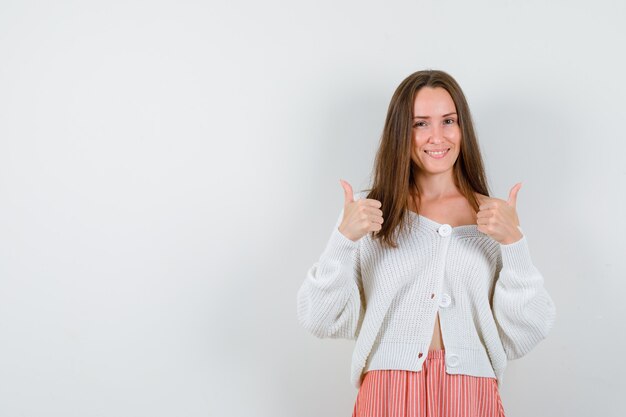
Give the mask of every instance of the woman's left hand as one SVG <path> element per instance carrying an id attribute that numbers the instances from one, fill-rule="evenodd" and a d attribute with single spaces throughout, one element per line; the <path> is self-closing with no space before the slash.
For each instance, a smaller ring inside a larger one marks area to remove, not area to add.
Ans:
<path id="1" fill-rule="evenodd" d="M 479 208 L 477 215 L 477 223 L 479 231 L 486 234 L 495 240 L 502 244 L 509 244 L 519 241 L 523 236 L 522 232 L 518 229 L 519 221 L 516 210 L 516 200 L 518 191 L 521 187 L 521 183 L 517 183 L 511 188 L 508 201 L 496 198 L 487 197 L 482 199 Z"/>

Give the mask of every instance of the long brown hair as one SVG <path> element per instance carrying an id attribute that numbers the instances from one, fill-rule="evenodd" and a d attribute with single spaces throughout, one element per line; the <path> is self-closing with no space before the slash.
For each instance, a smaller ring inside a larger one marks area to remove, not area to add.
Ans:
<path id="1" fill-rule="evenodd" d="M 453 168 L 454 181 L 459 190 L 466 198 L 474 210 L 478 212 L 479 203 L 474 192 L 489 196 L 488 187 L 482 159 L 467 101 L 460 87 L 453 77 L 442 70 L 425 70 L 415 72 L 403 80 L 394 93 L 390 102 L 374 165 L 374 182 L 366 197 L 381 201 L 384 221 L 381 230 L 373 233 L 373 238 L 380 238 L 382 242 L 394 248 L 398 247 L 394 237 L 398 225 L 402 229 L 404 224 L 403 220 L 409 207 L 408 202 L 409 198 L 419 199 L 421 192 L 416 181 L 416 174 L 420 168 L 411 160 L 412 142 L 412 130 L 414 102 L 418 91 L 424 87 L 442 87 L 450 94 L 456 107 L 461 133 L 461 143 L 460 152 Z"/>

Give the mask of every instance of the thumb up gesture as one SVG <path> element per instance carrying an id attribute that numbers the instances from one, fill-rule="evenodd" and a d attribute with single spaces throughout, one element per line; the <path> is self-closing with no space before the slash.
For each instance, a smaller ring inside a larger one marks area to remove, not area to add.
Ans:
<path id="1" fill-rule="evenodd" d="M 520 239 L 524 236 L 518 228 L 519 222 L 516 210 L 516 204 L 517 194 L 521 187 L 521 183 L 517 183 L 511 188 L 508 200 L 486 197 L 482 199 L 477 216 L 477 220 L 478 230 L 486 234 L 495 240 L 502 244 L 512 244 Z"/>
<path id="2" fill-rule="evenodd" d="M 383 212 L 379 209 L 382 205 L 380 201 L 373 199 L 364 199 L 354 200 L 353 190 L 350 184 L 344 180 L 340 180 L 344 193 L 345 198 L 343 219 L 338 228 L 341 233 L 352 241 L 357 241 L 371 231 L 377 231 L 381 230 L 383 221 Z"/>

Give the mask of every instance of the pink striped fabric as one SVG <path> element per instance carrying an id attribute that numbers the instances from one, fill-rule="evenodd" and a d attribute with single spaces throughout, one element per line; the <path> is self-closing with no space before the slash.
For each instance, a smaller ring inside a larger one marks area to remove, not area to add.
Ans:
<path id="1" fill-rule="evenodd" d="M 445 351 L 443 349 L 430 351 L 421 372 L 402 370 L 372 370 L 367 372 L 357 395 L 352 417 L 505 417 L 504 410 L 495 378 L 447 374 L 445 370 Z"/>

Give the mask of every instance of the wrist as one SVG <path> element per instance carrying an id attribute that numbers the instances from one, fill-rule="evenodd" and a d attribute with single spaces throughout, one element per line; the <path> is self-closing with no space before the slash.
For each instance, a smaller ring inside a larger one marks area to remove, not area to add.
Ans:
<path id="1" fill-rule="evenodd" d="M 345 237 L 350 240 L 354 242 L 355 242 L 359 239 L 355 239 L 350 235 L 344 232 L 341 227 L 338 227 L 338 231 Z"/>
<path id="2" fill-rule="evenodd" d="M 523 234 L 520 226 L 517 226 L 518 231 L 512 235 L 507 237 L 501 242 L 500 243 L 504 245 L 507 245 L 518 242 L 523 236 Z"/>

